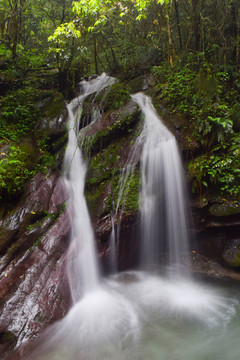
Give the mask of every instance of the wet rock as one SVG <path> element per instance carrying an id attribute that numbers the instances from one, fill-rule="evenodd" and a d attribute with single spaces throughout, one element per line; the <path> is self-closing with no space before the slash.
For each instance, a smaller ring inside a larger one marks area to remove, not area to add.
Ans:
<path id="1" fill-rule="evenodd" d="M 6 347 L 3 340 L 2 346 L 7 354 L 16 344 L 17 348 L 35 336 L 51 322 L 63 317 L 70 305 L 70 299 L 65 267 L 70 228 L 69 218 L 64 210 L 63 205 L 67 198 L 66 190 L 62 182 L 54 172 L 49 176 L 38 173 L 29 183 L 26 188 L 25 196 L 15 208 L 2 219 L 0 234 L 1 255 L 0 262 L 0 332 L 5 333 L 11 332 L 17 340 L 17 344 L 10 342 Z"/>
<path id="2" fill-rule="evenodd" d="M 240 268 L 240 239 L 234 239 L 230 241 L 229 241 L 225 247 L 225 249 L 223 252 L 223 256 L 222 254 L 224 264 L 228 266 L 228 267 L 239 268 Z"/>
<path id="3" fill-rule="evenodd" d="M 223 202 L 221 203 L 217 203 L 210 205 L 210 207 L 208 209 L 208 213 L 210 216 L 219 217 L 226 217 L 234 215 L 240 215 L 240 207 L 239 203 L 233 202 L 235 203 Z"/>
<path id="4" fill-rule="evenodd" d="M 101 121 L 96 122 L 94 126 L 90 126 L 85 133 L 86 138 L 84 143 L 84 147 L 86 147 L 88 152 L 92 156 L 108 146 L 115 141 L 118 140 L 127 135 L 136 128 L 141 118 L 141 113 L 137 105 L 133 101 L 129 101 L 121 110 L 109 112 L 102 117 Z"/>
<path id="5" fill-rule="evenodd" d="M 5 300 L 0 305 L 0 332 L 12 332 L 17 339 L 16 348 L 34 337 L 44 328 L 50 323 L 64 316 L 70 305 L 70 300 L 68 284 L 66 273 L 66 251 L 68 244 L 70 226 L 67 214 L 63 213 L 52 227 L 43 237 L 39 243 L 32 248 L 28 250 L 21 256 L 10 263 L 8 267 L 1 276 L 0 285 L 0 297 Z"/>
<path id="6" fill-rule="evenodd" d="M 153 79 L 151 78 L 146 78 L 146 76 L 142 75 L 131 80 L 126 84 L 127 88 L 131 94 L 147 90 L 149 86 L 153 84 Z"/>
<path id="7" fill-rule="evenodd" d="M 194 275 L 200 276 L 206 278 L 212 278 L 222 280 L 220 281 L 227 280 L 229 284 L 230 279 L 231 280 L 237 281 L 239 284 L 240 278 L 240 273 L 232 270 L 223 266 L 214 260 L 210 258 L 200 254 L 194 251 L 190 260 L 191 262 L 191 267 Z"/>
<path id="8" fill-rule="evenodd" d="M 15 335 L 9 331 L 0 331 L 0 353 L 3 354 L 7 352 L 8 350 L 13 349 L 17 342 L 17 339 Z"/>

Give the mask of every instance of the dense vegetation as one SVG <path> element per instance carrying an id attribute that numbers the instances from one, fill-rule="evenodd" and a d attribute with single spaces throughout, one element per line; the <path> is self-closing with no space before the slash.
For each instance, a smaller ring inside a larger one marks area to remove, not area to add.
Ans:
<path id="1" fill-rule="evenodd" d="M 202 194 L 217 192 L 225 196 L 238 197 L 240 189 L 240 172 L 238 164 L 240 159 L 240 112 L 239 99 L 240 79 L 239 75 L 240 37 L 240 0 L 83 0 L 79 1 L 63 0 L 46 1 L 14 0 L 2 0 L 0 7 L 0 81 L 2 98 L 0 104 L 0 144 L 1 148 L 0 169 L 0 196 L 7 190 L 10 194 L 20 190 L 24 182 L 39 168 L 44 169 L 46 163 L 51 164 L 52 160 L 49 151 L 46 135 L 37 133 L 27 140 L 42 113 L 38 100 L 46 98 L 46 90 L 62 92 L 68 98 L 74 94 L 76 82 L 82 77 L 105 71 L 125 81 L 142 74 L 152 74 L 155 80 L 158 100 L 166 106 L 170 115 L 184 118 L 191 150 L 188 155 L 190 173 L 192 177 L 193 190 Z M 37 154 L 30 149 L 37 146 Z M 29 164 L 29 155 L 33 161 Z"/>

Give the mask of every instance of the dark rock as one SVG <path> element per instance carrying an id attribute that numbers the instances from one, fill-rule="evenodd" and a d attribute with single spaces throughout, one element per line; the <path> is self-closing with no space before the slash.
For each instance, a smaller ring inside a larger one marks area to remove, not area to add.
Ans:
<path id="1" fill-rule="evenodd" d="M 220 202 L 222 203 L 217 203 L 210 205 L 209 209 L 208 207 L 208 212 L 210 216 L 219 217 L 226 217 L 234 215 L 240 215 L 240 207 L 238 203 Z"/>
<path id="2" fill-rule="evenodd" d="M 223 256 L 222 254 L 224 264 L 227 266 L 235 268 L 240 268 L 240 239 L 234 239 L 230 241 L 229 241 L 225 247 L 225 249 L 223 252 Z"/>
<path id="3" fill-rule="evenodd" d="M 3 354 L 8 350 L 13 349 L 17 342 L 17 337 L 12 333 L 9 331 L 0 331 L 0 353 Z"/>
<path id="4" fill-rule="evenodd" d="M 145 77 L 147 76 L 142 75 L 140 76 L 135 78 L 127 82 L 126 86 L 129 91 L 131 94 L 147 90 L 149 86 L 149 82 L 151 84 L 152 81 L 148 81 L 150 80 Z"/>

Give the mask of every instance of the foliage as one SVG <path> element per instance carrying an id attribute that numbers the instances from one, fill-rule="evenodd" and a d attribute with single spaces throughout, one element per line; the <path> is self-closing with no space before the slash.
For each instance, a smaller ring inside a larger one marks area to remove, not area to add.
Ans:
<path id="1" fill-rule="evenodd" d="M 11 140 L 14 141 L 18 141 L 20 137 L 27 135 L 33 129 L 34 125 L 40 116 L 40 110 L 36 106 L 36 100 L 38 96 L 37 92 L 32 88 L 24 88 L 11 92 L 0 100 L 0 139 L 2 142 Z"/>
<path id="2" fill-rule="evenodd" d="M 43 135 L 38 141 L 38 150 L 39 148 L 40 155 L 38 159 L 38 163 L 36 167 L 36 171 L 38 170 L 46 174 L 50 171 L 48 170 L 52 168 L 55 166 L 56 161 L 55 156 L 50 153 L 49 148 L 49 139 L 50 139 L 49 135 Z"/>
<path id="3" fill-rule="evenodd" d="M 219 71 L 209 63 L 202 53 L 198 53 L 195 57 L 191 55 L 191 63 L 188 61 L 185 67 L 180 66 L 173 71 L 170 67 L 165 65 L 153 68 L 153 74 L 158 84 L 159 95 L 160 99 L 166 103 L 169 109 L 171 114 L 184 117 L 187 124 L 185 130 L 191 132 L 191 136 L 198 142 L 202 154 L 196 158 L 190 161 L 188 168 L 192 178 L 193 190 L 202 193 L 202 188 L 216 190 L 218 189 L 222 194 L 233 196 L 238 196 L 240 189 L 239 152 L 239 135 L 235 133 L 233 129 L 237 127 L 239 94 L 232 84 L 235 75 L 225 71 Z"/>
<path id="4" fill-rule="evenodd" d="M 237 94 L 234 89 L 226 94 L 226 89 L 229 84 L 229 74 L 225 72 L 210 73 L 204 69 L 205 62 L 198 71 L 192 69 L 189 65 L 174 71 L 165 67 L 153 67 L 153 73 L 158 82 L 159 80 L 158 88 L 160 92 L 160 98 L 165 101 L 170 108 L 172 114 L 179 113 L 184 114 L 190 122 L 193 130 L 193 136 L 206 148 L 210 148 L 215 144 L 224 141 L 232 132 L 233 122 L 231 118 L 231 109 L 233 101 L 237 101 Z"/>
<path id="5" fill-rule="evenodd" d="M 2 152 L 0 152 L 0 200 L 9 198 L 21 192 L 26 181 L 38 171 L 45 173 L 49 172 L 49 169 L 55 167 L 55 156 L 50 152 L 54 142 L 49 145 L 50 139 L 47 130 L 35 130 L 36 125 L 41 122 L 42 116 L 44 116 L 48 119 L 53 119 L 63 110 L 62 105 L 64 101 L 62 94 L 45 91 L 37 91 L 29 87 L 24 88 L 9 92 L 6 96 L 1 98 L 0 137 L 0 144 L 2 147 Z"/>
<path id="6" fill-rule="evenodd" d="M 3 193 L 5 197 L 7 192 L 8 196 L 9 195 L 16 193 L 22 190 L 24 183 L 32 176 L 34 172 L 29 163 L 29 152 L 27 147 L 27 149 L 23 147 L 13 145 L 10 147 L 10 151 L 8 155 L 1 153 L 4 157 L 0 161 L 0 201 L 3 197 Z M 29 164 L 29 166 L 26 165 Z"/>
<path id="7" fill-rule="evenodd" d="M 205 187 L 209 187 L 210 185 L 214 185 L 220 188 L 222 194 L 230 194 L 228 195 L 239 197 L 240 191 L 240 171 L 239 167 L 240 157 L 240 135 L 236 134 L 227 142 L 221 143 L 213 148 L 211 153 L 209 154 L 202 155 L 193 160 L 189 164 L 189 170 L 191 175 L 194 176 L 193 187 L 194 191 L 201 189 L 202 185 Z"/>
<path id="8" fill-rule="evenodd" d="M 71 60 L 74 48 L 74 43 L 76 39 L 80 38 L 81 34 L 79 30 L 77 29 L 76 25 L 77 23 L 73 21 L 74 22 L 65 23 L 58 26 L 54 32 L 48 39 L 48 40 L 52 46 L 48 50 L 51 51 L 55 52 L 57 56 L 56 57 L 58 61 L 58 64 L 59 68 L 63 68 L 68 65 L 69 65 L 69 61 Z M 80 47 L 78 47 L 78 50 L 80 50 Z"/>

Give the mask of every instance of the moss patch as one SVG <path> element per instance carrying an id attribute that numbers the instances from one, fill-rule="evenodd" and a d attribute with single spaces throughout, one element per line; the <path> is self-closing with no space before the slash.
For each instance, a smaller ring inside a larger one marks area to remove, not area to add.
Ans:
<path id="1" fill-rule="evenodd" d="M 117 109 L 125 105 L 130 99 L 131 98 L 129 92 L 126 88 L 124 84 L 120 82 L 116 82 L 111 86 L 110 90 L 108 89 L 107 89 L 99 94 L 96 100 L 101 103 L 101 107 L 102 107 L 106 110 L 113 109 Z"/>
<path id="2" fill-rule="evenodd" d="M 138 110 L 133 111 L 135 112 L 125 114 L 121 114 L 118 112 L 111 113 L 111 125 L 91 136 L 85 138 L 83 143 L 83 147 L 89 154 L 93 155 L 105 148 L 109 145 L 114 141 L 133 131 L 133 130 L 139 121 L 141 117 L 141 112 Z M 110 116 L 109 114 L 106 116 Z"/>
<path id="3" fill-rule="evenodd" d="M 119 195 L 122 191 L 122 195 L 120 200 L 119 207 L 123 209 L 124 214 L 129 215 L 134 215 L 138 211 L 139 207 L 139 192 L 141 180 L 140 170 L 136 168 L 133 173 L 128 176 L 126 182 L 122 188 L 122 182 L 119 176 L 114 176 L 111 183 L 111 191 L 108 197 L 106 202 L 108 211 L 109 210 L 110 212 L 113 206 L 115 212 L 119 199 Z"/>
<path id="4" fill-rule="evenodd" d="M 224 217 L 224 216 L 239 215 L 240 213 L 240 204 L 237 202 L 231 202 L 233 203 L 228 202 L 224 202 L 222 203 L 218 203 L 211 205 L 208 211 L 211 216 Z"/>
<path id="5" fill-rule="evenodd" d="M 87 186 L 91 185 L 95 185 L 99 184 L 108 179 L 112 176 L 114 172 L 118 171 L 120 167 L 119 163 L 117 162 L 121 157 L 118 155 L 120 147 L 120 143 L 116 143 L 110 145 L 105 149 L 101 152 L 97 153 L 92 159 L 89 165 L 89 169 L 87 178 Z"/>

